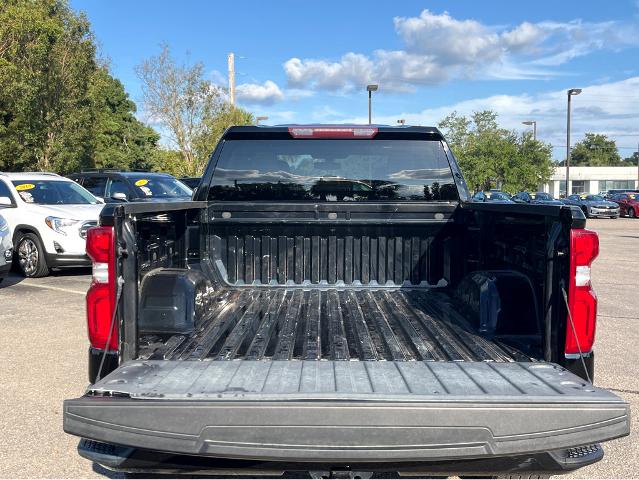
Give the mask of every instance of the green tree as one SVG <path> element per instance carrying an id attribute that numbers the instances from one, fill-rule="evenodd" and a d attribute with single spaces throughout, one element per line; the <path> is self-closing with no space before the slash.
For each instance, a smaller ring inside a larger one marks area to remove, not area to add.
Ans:
<path id="1" fill-rule="evenodd" d="M 104 168 L 137 169 L 152 169 L 155 165 L 157 145 L 160 137 L 158 133 L 135 118 L 136 106 L 134 102 L 130 100 L 121 82 L 110 75 L 106 67 L 100 67 L 94 72 L 88 92 L 93 120 L 92 141 L 91 167 Z"/>
<path id="2" fill-rule="evenodd" d="M 535 189 L 542 183 L 546 182 L 552 173 L 551 146 L 532 139 L 530 134 L 519 135 L 515 132 L 503 128 L 498 125 L 496 113 L 489 110 L 474 112 L 470 118 L 458 115 L 455 111 L 439 123 L 439 127 L 443 129 L 470 187 L 476 191 L 499 187 L 512 192 L 524 189 Z"/>
<path id="3" fill-rule="evenodd" d="M 629 156 L 625 158 L 624 158 L 623 162 L 624 166 L 637 166 L 637 165 L 639 158 L 639 152 L 634 152 Z"/>
<path id="4" fill-rule="evenodd" d="M 206 128 L 205 119 L 214 116 L 224 105 L 223 89 L 204 79 L 204 68 L 202 62 L 192 65 L 178 64 L 171 55 L 169 47 L 164 45 L 160 54 L 143 61 L 136 69 L 137 74 L 142 83 L 145 113 L 163 126 L 172 145 L 182 156 L 182 163 L 176 166 L 178 170 L 176 174 L 193 176 L 201 173 L 208 157 L 199 155 L 195 147 L 196 139 L 204 135 Z"/>
<path id="5" fill-rule="evenodd" d="M 254 123 L 254 116 L 249 112 L 241 108 L 233 106 L 229 104 L 224 104 L 221 107 L 207 113 L 203 119 L 203 127 L 195 138 L 193 144 L 197 157 L 203 159 L 208 159 L 222 135 L 230 126 L 239 125 L 250 125 Z"/>
<path id="6" fill-rule="evenodd" d="M 75 13 L 69 6 L 67 0 L 4 0 L 0 5 L 0 170 L 45 170 L 66 173 L 86 167 L 145 168 L 154 156 L 159 135 L 135 118 L 136 106 L 128 97 L 121 83 L 110 75 L 106 66 L 99 66 L 96 59 L 94 38 L 88 21 L 83 14 Z"/>
<path id="7" fill-rule="evenodd" d="M 571 150 L 570 161 L 571 165 L 576 166 L 619 166 L 623 164 L 616 145 L 615 141 L 602 134 L 586 133 L 584 140 L 577 142 Z"/>
<path id="8" fill-rule="evenodd" d="M 0 9 L 0 167 L 9 169 L 36 168 L 42 170 L 63 170 L 85 163 L 90 156 L 90 129 L 86 128 L 91 114 L 86 94 L 95 66 L 95 46 L 88 22 L 84 15 L 73 12 L 64 0 L 3 0 Z"/>

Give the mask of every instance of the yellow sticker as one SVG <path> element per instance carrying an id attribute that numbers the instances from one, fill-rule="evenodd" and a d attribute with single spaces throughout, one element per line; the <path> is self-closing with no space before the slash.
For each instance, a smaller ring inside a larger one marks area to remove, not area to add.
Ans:
<path id="1" fill-rule="evenodd" d="M 28 184 L 22 184 L 15 186 L 15 187 L 17 191 L 21 191 L 33 189 L 36 187 L 34 186 L 36 185 L 27 183 Z"/>
<path id="2" fill-rule="evenodd" d="M 141 179 L 135 182 L 135 186 L 139 186 L 138 187 L 146 185 L 148 182 L 148 180 L 146 179 Z"/>

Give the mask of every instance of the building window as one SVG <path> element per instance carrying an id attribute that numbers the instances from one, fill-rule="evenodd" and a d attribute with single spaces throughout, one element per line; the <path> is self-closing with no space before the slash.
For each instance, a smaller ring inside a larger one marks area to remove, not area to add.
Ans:
<path id="1" fill-rule="evenodd" d="M 635 180 L 604 180 L 599 182 L 599 190 L 604 192 L 609 190 L 616 189 L 635 189 Z"/>
<path id="2" fill-rule="evenodd" d="M 581 180 L 579 181 L 572 181 L 572 194 L 578 194 L 585 193 L 586 191 L 586 181 Z"/>
<path id="3" fill-rule="evenodd" d="M 559 194 L 560 198 L 562 198 L 566 196 L 566 184 L 565 180 L 561 180 L 560 182 L 559 180 Z"/>

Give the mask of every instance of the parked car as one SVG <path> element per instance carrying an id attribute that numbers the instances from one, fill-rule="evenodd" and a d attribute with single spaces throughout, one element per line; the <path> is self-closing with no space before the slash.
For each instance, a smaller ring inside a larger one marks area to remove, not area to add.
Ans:
<path id="1" fill-rule="evenodd" d="M 8 224 L 14 247 L 14 256 L 21 271 L 26 277 L 40 277 L 48 275 L 51 268 L 59 268 L 92 265 L 85 251 L 86 229 L 96 225 L 103 203 L 86 190 L 67 178 L 51 173 L 2 173 L 0 177 L 0 203 L 3 207 L 1 212 Z"/>
<path id="2" fill-rule="evenodd" d="M 549 193 L 543 192 L 539 192 L 531 193 L 523 191 L 519 192 L 512 197 L 512 200 L 517 203 L 539 204 L 554 205 L 562 205 L 563 203 L 553 197 Z"/>
<path id="3" fill-rule="evenodd" d="M 472 202 L 457 162 L 436 127 L 306 126 L 232 126 L 225 133 L 192 202 L 106 205 L 98 227 L 89 230 L 87 249 L 98 273 L 87 295 L 90 385 L 81 397 L 64 401 L 64 431 L 80 437 L 79 454 L 112 470 L 160 474 L 188 473 L 251 476 L 288 472 L 292 478 L 370 478 L 375 472 L 398 472 L 400 476 L 547 476 L 594 463 L 603 457 L 601 442 L 628 435 L 631 421 L 628 403 L 611 392 L 592 385 L 597 300 L 590 284 L 590 267 L 598 252 L 598 233 L 586 229 L 583 213 L 576 207 L 513 206 Z M 346 182 L 369 188 L 349 188 L 348 200 L 342 199 Z"/>
<path id="4" fill-rule="evenodd" d="M 193 193 L 191 189 L 171 175 L 162 173 L 150 172 L 134 172 L 110 170 L 90 170 L 68 176 L 84 187 L 97 197 L 102 199 L 107 203 L 137 202 L 144 201 L 178 201 L 190 199 Z"/>
<path id="5" fill-rule="evenodd" d="M 610 201 L 614 202 L 619 205 L 621 215 L 625 215 L 631 218 L 635 218 L 639 216 L 639 193 L 619 193 L 611 195 Z"/>
<path id="6" fill-rule="evenodd" d="M 514 203 L 511 197 L 508 193 L 496 190 L 491 190 L 489 191 L 481 191 L 477 192 L 473 195 L 472 200 L 476 202 L 506 203 Z"/>
<path id="7" fill-rule="evenodd" d="M 587 218 L 599 217 L 600 218 L 618 218 L 620 214 L 619 205 L 614 202 L 606 200 L 601 195 L 587 194 L 574 194 L 563 199 L 563 203 L 580 207 Z"/>
<path id="8" fill-rule="evenodd" d="M 639 193 L 639 189 L 613 189 L 606 191 L 602 196 L 607 199 L 610 199 L 613 195 L 621 193 Z"/>
<path id="9" fill-rule="evenodd" d="M 9 225 L 0 213 L 0 283 L 4 280 L 10 271 L 13 255 L 13 245 Z M 0 201 L 0 209 L 3 209 L 3 205 Z"/>
<path id="10" fill-rule="evenodd" d="M 201 177 L 181 177 L 179 180 L 186 185 L 192 190 L 195 191 L 198 186 L 199 186 L 201 179 Z"/>

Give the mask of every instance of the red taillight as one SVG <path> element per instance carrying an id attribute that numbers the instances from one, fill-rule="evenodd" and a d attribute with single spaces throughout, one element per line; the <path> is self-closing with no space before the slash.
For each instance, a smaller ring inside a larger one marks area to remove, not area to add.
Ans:
<path id="1" fill-rule="evenodd" d="M 595 337 L 597 302 L 597 298 L 591 286 L 591 264 L 599 254 L 599 240 L 596 232 L 585 229 L 572 229 L 570 235 L 570 278 L 568 296 L 568 304 L 574 325 L 574 332 L 570 320 L 570 315 L 567 319 L 565 354 L 586 353 L 592 350 Z"/>
<path id="2" fill-rule="evenodd" d="M 303 126 L 298 127 L 289 127 L 289 132 L 293 138 L 373 138 L 378 132 L 378 127 L 358 126 Z"/>
<path id="3" fill-rule="evenodd" d="M 109 340 L 109 336 L 115 305 L 115 279 L 114 264 L 115 256 L 113 227 L 101 227 L 91 227 L 87 232 L 86 249 L 88 256 L 93 260 L 93 276 L 92 283 L 87 293 L 86 300 L 88 332 L 90 343 L 96 349 L 118 350 L 118 335 L 117 326 L 114 326 Z"/>

